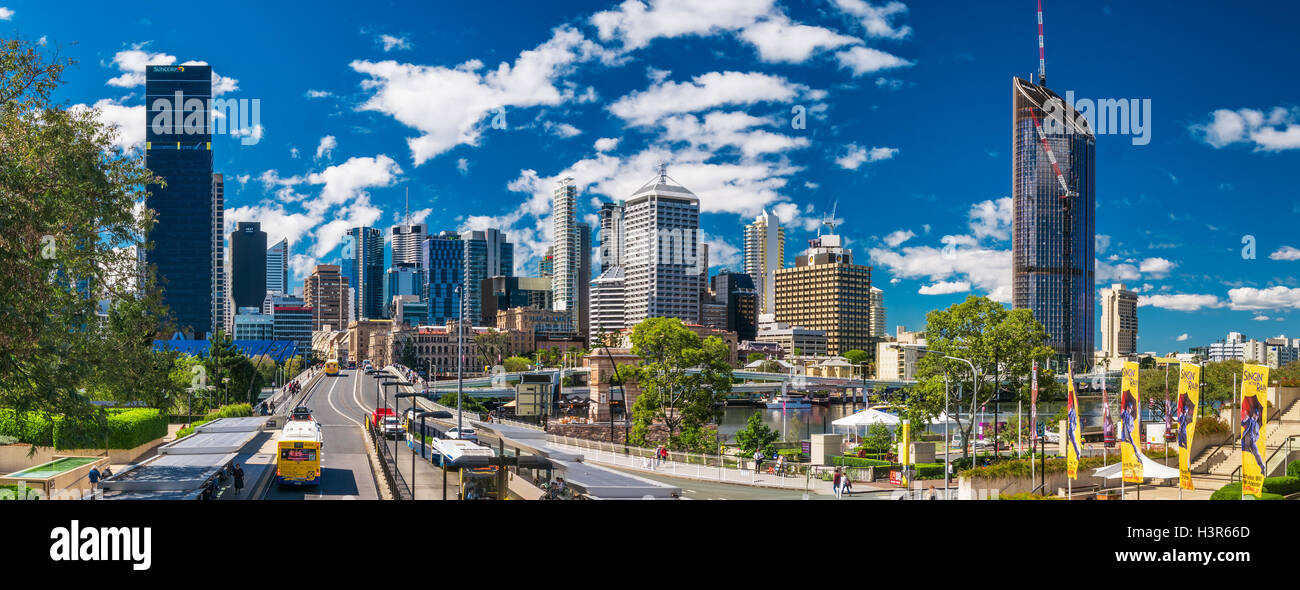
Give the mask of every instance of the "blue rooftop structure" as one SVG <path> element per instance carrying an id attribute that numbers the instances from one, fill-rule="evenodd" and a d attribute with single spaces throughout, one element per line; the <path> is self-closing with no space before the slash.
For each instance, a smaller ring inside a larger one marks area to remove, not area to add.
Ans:
<path id="1" fill-rule="evenodd" d="M 299 354 L 297 343 L 293 341 L 275 340 L 232 340 L 233 344 L 241 353 L 250 357 L 265 354 L 277 362 L 281 362 Z M 154 350 L 159 351 L 169 349 L 193 356 L 206 356 L 210 347 L 208 340 L 154 340 Z"/>

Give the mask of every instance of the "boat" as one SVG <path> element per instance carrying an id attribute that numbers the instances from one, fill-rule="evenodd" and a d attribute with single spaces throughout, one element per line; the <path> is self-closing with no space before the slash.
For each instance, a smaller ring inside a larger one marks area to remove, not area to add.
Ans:
<path id="1" fill-rule="evenodd" d="M 766 406 L 769 409 L 801 409 L 810 408 L 813 406 L 805 396 L 800 396 L 783 394 L 774 396 L 767 401 Z"/>

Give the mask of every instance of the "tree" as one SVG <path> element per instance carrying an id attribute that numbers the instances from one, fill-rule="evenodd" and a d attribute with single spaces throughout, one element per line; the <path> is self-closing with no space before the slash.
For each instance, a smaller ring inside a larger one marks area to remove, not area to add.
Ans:
<path id="1" fill-rule="evenodd" d="M 755 412 L 748 418 L 745 428 L 736 432 L 735 437 L 737 445 L 746 457 L 751 456 L 755 450 L 761 450 L 765 456 L 770 456 L 776 453 L 774 444 L 779 436 L 777 432 L 763 423 L 760 412 Z"/>
<path id="2" fill-rule="evenodd" d="M 1005 389 L 1024 399 L 1028 396 L 1031 365 L 1036 359 L 1042 370 L 1055 351 L 1046 345 L 1047 335 L 1042 324 L 1035 320 L 1028 309 L 1007 310 L 1004 306 L 987 298 L 971 295 L 964 302 L 928 313 L 926 331 L 929 352 L 918 361 L 917 375 L 918 386 L 912 390 L 903 414 L 915 424 L 927 424 L 943 411 L 946 375 L 953 388 L 953 397 L 959 383 L 965 394 L 965 399 L 950 398 L 955 404 L 968 410 L 968 418 L 961 420 L 955 410 L 951 414 L 964 440 L 970 440 L 975 422 L 970 418 L 983 406 L 994 400 L 995 392 Z M 1055 382 L 1046 369 L 1039 372 L 1040 400 L 1053 393 Z M 946 355 L 970 360 L 979 371 L 979 388 L 976 396 L 974 376 L 965 362 L 943 358 Z"/>
<path id="3" fill-rule="evenodd" d="M 152 282 L 148 280 L 137 297 L 127 297 L 114 302 L 109 307 L 106 321 L 100 325 L 101 345 L 109 349 L 102 357 L 116 359 L 117 365 L 96 367 L 90 382 L 94 388 L 120 403 L 143 402 L 150 407 L 168 410 L 184 390 L 175 386 L 170 375 L 178 353 L 172 350 L 154 350 L 153 343 L 161 318 L 165 316 L 165 308 L 161 303 L 161 295 Z"/>
<path id="4" fill-rule="evenodd" d="M 731 372 L 728 347 L 718 337 L 712 337 L 702 340 L 677 318 L 649 318 L 636 325 L 632 334 L 633 352 L 641 358 L 635 374 L 641 391 L 633 407 L 632 415 L 634 427 L 628 438 L 635 444 L 644 444 L 651 424 L 660 421 L 668 428 L 670 441 L 679 427 L 693 428 L 716 422 L 717 416 L 716 405 L 724 401 L 731 386 Z M 687 369 L 699 369 L 690 374 Z"/>
<path id="5" fill-rule="evenodd" d="M 532 364 L 530 360 L 526 358 L 518 356 L 512 356 L 504 359 L 504 366 L 506 371 L 510 373 L 527 371 L 531 368 Z"/>
<path id="6" fill-rule="evenodd" d="M 766 356 L 761 353 L 756 352 L 750 353 L 747 357 L 747 363 L 752 363 L 758 361 L 765 360 Z"/>
<path id="7" fill-rule="evenodd" d="M 785 372 L 781 364 L 773 360 L 767 360 L 759 367 L 759 371 L 773 373 L 781 373 Z"/>
<path id="8" fill-rule="evenodd" d="M 889 449 L 893 441 L 893 434 L 889 428 L 881 423 L 877 422 L 868 427 L 867 431 L 862 439 L 863 446 L 878 453 L 884 453 Z"/>
<path id="9" fill-rule="evenodd" d="M 867 352 L 859 349 L 853 349 L 846 352 L 842 355 L 848 362 L 854 365 L 860 365 L 867 362 L 869 360 L 869 356 Z"/>
<path id="10" fill-rule="evenodd" d="M 476 413 L 486 413 L 487 409 L 483 404 L 466 394 L 462 394 L 461 397 L 464 402 L 464 410 Z M 438 403 L 444 406 L 455 409 L 459 407 L 457 401 L 457 392 L 450 392 L 439 398 Z"/>
<path id="11" fill-rule="evenodd" d="M 78 389 L 87 386 L 96 373 L 111 368 L 137 370 L 130 364 L 139 348 L 127 350 L 105 345 L 95 327 L 98 299 L 120 300 L 131 296 L 135 286 L 118 279 L 138 275 L 136 257 L 126 246 L 142 244 L 153 217 L 135 215 L 135 204 L 144 200 L 146 187 L 158 180 L 143 167 L 142 153 L 129 154 L 114 146 L 116 130 L 101 123 L 97 109 L 64 109 L 50 98 L 61 84 L 62 70 L 73 62 L 55 59 L 47 63 L 42 48 L 22 40 L 0 40 L 0 229 L 0 359 L 0 406 L 16 410 L 20 421 L 30 410 L 75 418 L 92 416 L 94 408 Z"/>

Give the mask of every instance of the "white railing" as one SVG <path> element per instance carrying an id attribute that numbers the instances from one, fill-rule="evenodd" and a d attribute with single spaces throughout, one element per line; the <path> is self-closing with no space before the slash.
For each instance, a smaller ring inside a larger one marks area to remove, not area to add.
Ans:
<path id="1" fill-rule="evenodd" d="M 652 457 L 655 450 L 552 435 L 547 438 L 552 446 L 582 455 L 585 461 L 650 473 L 735 484 L 792 489 L 810 489 L 818 480 L 805 474 L 787 476 L 765 473 L 757 473 L 752 469 L 725 467 L 719 462 L 719 456 L 670 451 L 670 460 L 660 462 Z M 737 457 L 721 456 L 721 463 L 739 463 Z M 773 461 L 766 461 L 763 468 L 773 465 Z"/>

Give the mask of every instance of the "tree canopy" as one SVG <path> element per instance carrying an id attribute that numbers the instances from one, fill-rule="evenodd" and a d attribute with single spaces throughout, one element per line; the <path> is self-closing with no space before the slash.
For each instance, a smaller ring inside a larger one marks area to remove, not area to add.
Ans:
<path id="1" fill-rule="evenodd" d="M 671 441 L 680 428 L 686 433 L 700 434 L 700 429 L 718 419 L 716 405 L 723 402 L 730 390 L 732 370 L 729 363 L 729 350 L 724 342 L 716 337 L 702 339 L 676 318 L 649 318 L 636 325 L 632 333 L 633 352 L 642 359 L 634 372 L 641 392 L 633 406 L 632 415 L 634 426 L 628 439 L 635 444 L 645 444 L 651 423 L 661 422 L 667 427 Z M 687 369 L 699 369 L 691 374 Z"/>

